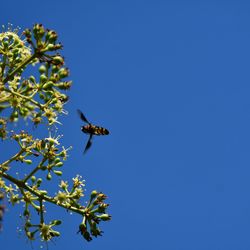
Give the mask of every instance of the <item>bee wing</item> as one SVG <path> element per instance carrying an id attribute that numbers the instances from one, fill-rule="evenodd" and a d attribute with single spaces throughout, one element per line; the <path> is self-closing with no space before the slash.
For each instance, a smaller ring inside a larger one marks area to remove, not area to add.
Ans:
<path id="1" fill-rule="evenodd" d="M 81 112 L 78 108 L 77 111 L 81 119 L 82 120 L 87 123 L 90 124 L 89 122 L 82 112 Z"/>
<path id="2" fill-rule="evenodd" d="M 85 154 L 87 150 L 91 147 L 92 143 L 92 139 L 93 135 L 91 133 L 88 140 L 88 141 L 84 150 L 84 152 Z"/>

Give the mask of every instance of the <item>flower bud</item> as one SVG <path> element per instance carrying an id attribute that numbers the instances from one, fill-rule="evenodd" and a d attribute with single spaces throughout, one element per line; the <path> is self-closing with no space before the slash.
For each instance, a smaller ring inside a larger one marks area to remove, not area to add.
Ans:
<path id="1" fill-rule="evenodd" d="M 35 24 L 33 28 L 33 30 L 34 36 L 36 40 L 40 40 L 43 36 L 45 34 L 45 30 L 42 24 Z"/>
<path id="2" fill-rule="evenodd" d="M 53 82 L 50 81 L 48 82 L 43 85 L 43 89 L 47 90 L 52 88 L 53 86 Z"/>
<path id="3" fill-rule="evenodd" d="M 27 38 L 31 38 L 31 30 L 27 29 L 26 28 L 23 32 L 23 33 L 26 37 Z"/>
<path id="4" fill-rule="evenodd" d="M 56 231 L 52 230 L 54 231 L 50 231 L 50 235 L 53 237 L 59 237 L 60 236 L 60 232 Z"/>
<path id="5" fill-rule="evenodd" d="M 91 193 L 90 199 L 93 200 L 95 197 L 96 199 L 96 197 L 99 193 L 95 190 L 94 189 Z"/>
<path id="6" fill-rule="evenodd" d="M 111 220 L 111 216 L 108 214 L 103 214 L 97 217 L 99 218 L 103 221 L 106 221 Z"/>
<path id="7" fill-rule="evenodd" d="M 40 185 L 42 182 L 42 178 L 38 178 L 37 180 L 37 184 Z"/>
<path id="8" fill-rule="evenodd" d="M 63 162 L 59 162 L 55 164 L 55 167 L 59 167 L 63 166 Z"/>
<path id="9" fill-rule="evenodd" d="M 54 56 L 52 60 L 52 64 L 57 65 L 63 65 L 64 63 L 64 59 L 60 56 Z"/>
<path id="10" fill-rule="evenodd" d="M 7 49 L 9 44 L 9 42 L 7 41 L 3 41 L 2 43 L 5 49 Z"/>
<path id="11" fill-rule="evenodd" d="M 36 181 L 36 177 L 34 175 L 31 177 L 31 181 L 34 183 Z"/>
<path id="12" fill-rule="evenodd" d="M 51 51 L 56 50 L 54 48 L 55 46 L 54 45 L 50 43 L 50 44 L 47 45 L 46 49 L 47 51 Z"/>
<path id="13" fill-rule="evenodd" d="M 54 45 L 54 50 L 58 50 L 63 48 L 63 45 L 59 43 Z"/>
<path id="14" fill-rule="evenodd" d="M 56 175 L 61 176 L 62 176 L 62 171 L 53 170 L 55 171 L 53 171 Z"/>
<path id="15" fill-rule="evenodd" d="M 59 163 L 60 162 L 60 158 L 58 156 L 54 161 L 54 163 Z"/>
<path id="16" fill-rule="evenodd" d="M 22 160 L 26 163 L 30 165 L 31 163 L 32 165 L 32 161 L 33 160 L 27 159 Z"/>
<path id="17" fill-rule="evenodd" d="M 54 43 L 57 39 L 57 33 L 55 31 L 51 30 L 50 29 L 47 33 L 45 38 L 47 42 L 48 41 L 50 43 Z"/>
<path id="18" fill-rule="evenodd" d="M 79 231 L 77 232 L 80 232 L 83 237 L 88 241 L 91 241 L 92 239 L 89 232 L 88 232 L 85 224 L 83 223 L 79 225 Z"/>
<path id="19" fill-rule="evenodd" d="M 43 74 L 41 75 L 40 76 L 40 83 L 45 83 L 47 80 L 47 76 Z"/>
<path id="20" fill-rule="evenodd" d="M 52 176 L 50 172 L 49 172 L 46 177 L 47 180 L 51 180 L 52 178 Z"/>
<path id="21" fill-rule="evenodd" d="M 64 78 L 69 76 L 69 70 L 66 68 L 61 68 L 58 73 L 60 78 Z"/>
<path id="22" fill-rule="evenodd" d="M 46 65 L 41 65 L 39 68 L 39 70 L 40 74 L 44 74 L 47 70 L 45 66 Z"/>

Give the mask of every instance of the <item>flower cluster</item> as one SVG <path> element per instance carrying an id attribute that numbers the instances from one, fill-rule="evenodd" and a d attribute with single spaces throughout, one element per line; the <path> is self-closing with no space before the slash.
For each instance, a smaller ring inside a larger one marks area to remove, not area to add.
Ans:
<path id="1" fill-rule="evenodd" d="M 64 60 L 62 56 L 55 52 L 63 47 L 57 40 L 57 35 L 55 31 L 47 30 L 40 24 L 35 24 L 32 30 L 25 30 L 23 34 L 25 35 L 26 39 L 22 41 L 15 32 L 8 31 L 0 35 L 0 111 L 11 106 L 12 110 L 10 121 L 17 121 L 19 117 L 30 117 L 36 126 L 42 122 L 43 118 L 47 118 L 50 125 L 57 122 L 57 114 L 64 112 L 63 107 L 69 98 L 61 91 L 68 90 L 71 86 L 71 81 L 64 80 L 69 76 L 69 70 L 64 67 Z M 31 63 L 35 64 L 40 61 L 39 73 L 40 75 L 38 79 L 32 75 L 27 78 L 22 76 L 24 69 Z"/>
<path id="2" fill-rule="evenodd" d="M 67 113 L 63 108 L 68 99 L 67 95 L 62 92 L 71 87 L 71 81 L 64 80 L 69 76 L 69 71 L 64 65 L 64 58 L 56 51 L 62 48 L 61 44 L 57 42 L 57 35 L 55 31 L 47 30 L 40 24 L 35 24 L 32 30 L 27 29 L 23 33 L 26 39 L 21 39 L 17 31 L 9 30 L 0 34 L 0 115 L 0 142 L 12 141 L 16 153 L 0 164 L 0 202 L 5 196 L 12 205 L 22 204 L 23 210 L 22 215 L 25 221 L 24 226 L 24 233 L 30 241 L 39 237 L 43 241 L 48 241 L 61 235 L 55 228 L 63 222 L 57 219 L 47 222 L 45 216 L 48 212 L 46 204 L 51 203 L 68 211 L 79 214 L 81 221 L 78 232 L 89 242 L 94 237 L 101 236 L 102 232 L 98 226 L 101 221 L 107 221 L 112 218 L 106 211 L 108 205 L 105 201 L 107 197 L 101 192 L 93 191 L 88 202 L 82 200 L 85 196 L 85 183 L 81 176 L 77 175 L 70 183 L 60 180 L 59 190 L 52 194 L 47 185 L 47 181 L 54 181 L 55 177 L 61 178 L 63 174 L 63 167 L 68 157 L 68 151 L 72 147 L 66 148 L 60 144 L 61 135 L 53 136 L 49 133 L 48 137 L 40 139 L 23 130 L 17 132 L 9 130 L 10 123 L 16 122 L 21 118 L 30 118 L 36 128 L 44 121 L 48 120 L 49 131 L 52 131 L 50 124 L 58 123 L 58 113 Z M 38 73 L 28 76 L 23 74 L 30 64 L 37 68 Z M 1 223 L 5 207 L 0 203 L 0 223 Z M 21 172 L 16 173 L 17 165 L 22 165 Z M 7 117 L 3 116 L 4 112 Z"/>
<path id="3" fill-rule="evenodd" d="M 44 216 L 45 208 L 44 201 L 50 202 L 62 207 L 68 211 L 72 211 L 81 215 L 83 220 L 79 227 L 79 231 L 88 242 L 92 239 L 91 235 L 95 237 L 102 235 L 102 231 L 98 227 L 99 222 L 112 219 L 106 212 L 108 204 L 104 203 L 107 197 L 103 193 L 95 191 L 92 192 L 87 206 L 82 205 L 81 198 L 85 196 L 85 181 L 78 175 L 72 179 L 71 185 L 66 181 L 61 180 L 59 187 L 60 189 L 55 196 L 50 196 L 47 189 L 42 189 L 43 180 L 41 173 L 46 171 L 46 181 L 52 180 L 52 173 L 59 177 L 64 173 L 58 169 L 62 167 L 64 162 L 67 158 L 67 151 L 70 149 L 60 148 L 60 136 L 52 137 L 51 135 L 43 140 L 35 139 L 26 132 L 22 131 L 17 134 L 12 134 L 11 138 L 16 141 L 19 147 L 19 151 L 9 159 L 0 165 L 0 175 L 14 184 L 6 184 L 0 176 L 0 188 L 6 193 L 10 203 L 14 205 L 21 203 L 24 204 L 23 216 L 25 220 L 25 234 L 31 240 L 35 239 L 35 235 L 39 233 L 41 240 L 48 241 L 54 237 L 58 237 L 60 233 L 52 228 L 62 223 L 57 220 L 54 220 L 48 224 L 45 223 Z M 30 165 L 34 163 L 33 160 L 38 163 L 30 172 L 25 174 L 23 178 L 17 179 L 11 176 L 11 170 L 17 162 Z M 32 219 L 34 212 L 40 214 L 40 223 L 32 223 Z"/>
<path id="4" fill-rule="evenodd" d="M 84 210 L 83 220 L 81 224 L 79 226 L 79 231 L 84 238 L 88 241 L 91 241 L 92 239 L 91 235 L 95 237 L 100 236 L 101 236 L 103 232 L 102 232 L 98 226 L 101 220 L 102 221 L 106 221 L 111 220 L 111 216 L 110 215 L 106 213 L 106 210 L 109 205 L 109 204 L 103 202 L 107 199 L 107 196 L 104 194 L 95 190 L 91 192 L 91 195 L 90 200 L 87 206 Z"/>

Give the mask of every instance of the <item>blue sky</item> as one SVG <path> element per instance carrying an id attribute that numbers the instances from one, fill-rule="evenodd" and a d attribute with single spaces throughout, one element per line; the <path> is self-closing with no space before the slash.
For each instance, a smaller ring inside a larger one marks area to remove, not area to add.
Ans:
<path id="1" fill-rule="evenodd" d="M 94 1 L 20 1 L 14 0 L 2 2 L 0 24 L 11 23 L 24 29 L 38 23 L 57 31 L 64 48 L 63 53 L 74 84 L 70 92 L 70 101 L 67 106 L 70 115 L 62 119 L 64 124 L 59 130 L 64 136 L 64 145 L 72 145 L 71 157 L 66 165 L 64 178 L 70 178 L 79 172 L 86 179 L 87 191 L 97 188 L 109 196 L 110 212 L 113 217 L 112 221 L 103 225 L 104 236 L 87 243 L 76 233 L 80 218 L 73 216 L 53 207 L 51 213 L 63 219 L 64 223 L 61 227 L 62 237 L 51 245 L 50 249 L 71 249 L 148 250 L 248 250 L 250 246 L 250 142 L 249 86 L 250 50 L 250 1 L 163 1 L 158 0 Z M 27 249 L 29 245 L 22 236 L 17 238 L 16 227 L 19 222 L 17 209 L 10 207 L 5 216 L 4 229 L 0 236 L 0 244 L 11 249 Z M 77 108 L 82 109 L 89 120 L 110 130 L 110 136 L 96 138 L 90 151 L 83 157 L 82 152 L 87 139 L 80 131 L 81 122 L 75 113 Z"/>

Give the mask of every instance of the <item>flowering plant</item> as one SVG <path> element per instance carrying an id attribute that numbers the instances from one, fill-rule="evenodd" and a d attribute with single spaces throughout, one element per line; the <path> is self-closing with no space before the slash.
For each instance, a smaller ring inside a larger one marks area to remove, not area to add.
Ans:
<path id="1" fill-rule="evenodd" d="M 35 24 L 32 30 L 26 29 L 22 34 L 25 38 L 18 35 L 18 31 L 9 29 L 5 32 L 0 33 L 0 137 L 3 143 L 9 141 L 17 147 L 16 151 L 11 157 L 0 163 L 0 202 L 5 195 L 11 204 L 16 205 L 23 204 L 22 214 L 25 221 L 24 226 L 25 235 L 32 241 L 38 236 L 41 240 L 47 242 L 61 234 L 55 228 L 62 223 L 56 218 L 51 221 L 46 221 L 45 210 L 48 214 L 46 203 L 51 203 L 66 210 L 79 214 L 81 219 L 78 230 L 87 241 L 102 234 L 98 226 L 101 221 L 107 221 L 112 218 L 106 212 L 108 205 L 105 201 L 107 197 L 102 192 L 92 191 L 89 200 L 83 204 L 82 198 L 85 194 L 84 189 L 85 183 L 78 174 L 71 182 L 61 180 L 58 191 L 52 196 L 44 183 L 51 180 L 55 177 L 63 174 L 62 168 L 68 156 L 67 152 L 70 148 L 60 147 L 60 137 L 49 136 L 41 139 L 35 137 L 30 133 L 24 130 L 18 131 L 8 130 L 12 123 L 16 123 L 20 119 L 30 119 L 36 127 L 45 122 L 50 126 L 59 122 L 58 117 L 60 113 L 67 114 L 63 108 L 68 99 L 64 91 L 70 89 L 71 81 L 64 80 L 69 76 L 69 71 L 64 65 L 64 59 L 58 52 L 63 46 L 57 42 L 57 33 L 52 30 L 47 30 L 40 24 Z M 25 165 L 32 165 L 32 169 L 23 167 L 18 178 L 12 173 L 18 163 Z M 30 64 L 39 70 L 36 76 L 28 74 Z M 4 211 L 3 203 L 0 207 L 0 221 L 1 223 Z"/>

